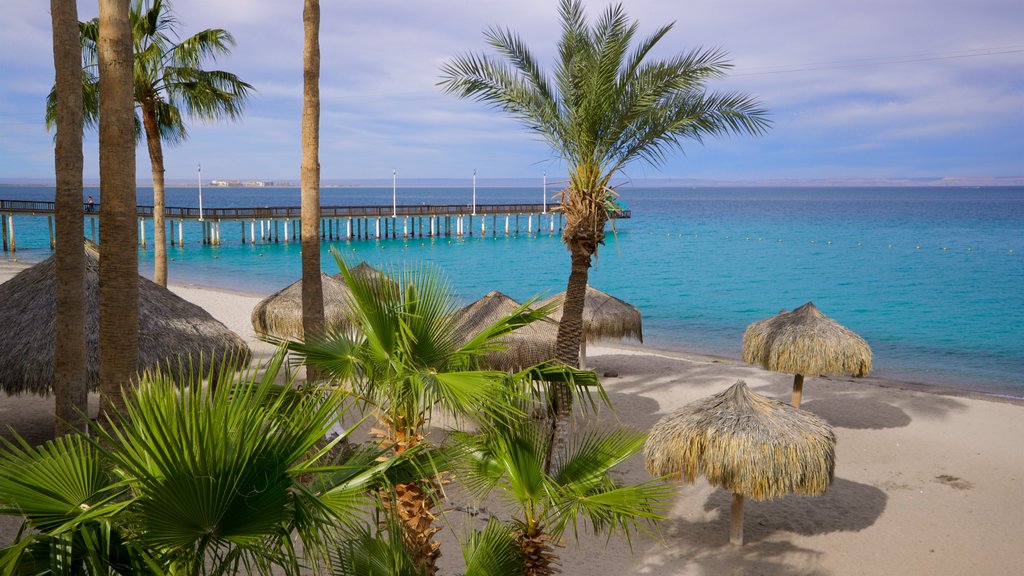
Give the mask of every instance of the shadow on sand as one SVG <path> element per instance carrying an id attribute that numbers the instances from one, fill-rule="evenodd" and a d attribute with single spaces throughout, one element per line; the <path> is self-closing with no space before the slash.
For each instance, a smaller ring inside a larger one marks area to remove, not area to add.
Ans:
<path id="1" fill-rule="evenodd" d="M 825 494 L 817 497 L 790 495 L 778 500 L 760 502 L 748 500 L 745 507 L 745 538 L 747 542 L 757 542 L 775 532 L 791 532 L 803 535 L 817 535 L 842 531 L 857 532 L 872 526 L 885 510 L 888 498 L 884 491 L 869 485 L 837 478 Z M 723 540 L 728 540 L 731 494 L 724 490 L 716 490 L 704 503 L 705 512 L 718 512 L 716 519 L 708 523 L 714 525 Z"/>

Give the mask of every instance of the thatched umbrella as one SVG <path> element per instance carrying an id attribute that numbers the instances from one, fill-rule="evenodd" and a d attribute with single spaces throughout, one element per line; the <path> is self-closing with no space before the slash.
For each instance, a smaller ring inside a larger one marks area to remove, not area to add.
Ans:
<path id="1" fill-rule="evenodd" d="M 304 338 L 302 315 L 302 279 L 263 299 L 255 306 L 251 315 L 251 321 L 256 334 L 263 336 L 271 336 L 282 339 L 293 339 L 300 340 Z M 351 292 L 341 273 L 331 276 L 321 272 L 321 277 L 324 305 L 325 331 L 346 330 L 352 326 L 349 314 L 349 303 Z M 397 286 L 394 279 L 364 262 L 351 269 L 352 275 Z"/>
<path id="2" fill-rule="evenodd" d="M 259 336 L 270 336 L 282 339 L 302 340 L 304 337 L 302 311 L 302 281 L 301 279 L 260 301 L 253 309 L 251 315 L 252 326 Z M 339 329 L 346 329 L 350 327 L 348 299 L 351 293 L 344 281 L 321 272 L 321 276 L 324 310 L 325 328 L 328 332 Z"/>
<path id="3" fill-rule="evenodd" d="M 139 371 L 162 368 L 179 378 L 209 373 L 209 369 L 227 359 L 235 367 L 246 366 L 251 352 L 244 341 L 200 307 L 185 300 L 168 290 L 139 276 Z M 0 388 L 8 394 L 30 393 L 47 396 L 52 390 L 56 324 L 55 259 L 52 257 L 23 271 L 0 286 L 0 326 L 4 335 L 4 345 L 0 347 Z M 90 387 L 96 389 L 99 383 L 98 327 L 99 323 L 98 268 L 99 253 L 93 243 L 86 241 L 86 320 L 87 376 Z"/>
<path id="4" fill-rule="evenodd" d="M 821 313 L 811 301 L 790 312 L 783 310 L 775 316 L 750 324 L 743 335 L 742 354 L 744 361 L 774 371 L 795 374 L 792 398 L 792 405 L 799 407 L 801 399 L 804 376 L 836 375 L 840 374 L 858 377 L 867 375 L 871 369 L 872 351 L 863 338 Z"/>
<path id="5" fill-rule="evenodd" d="M 488 365 L 494 369 L 511 371 L 520 370 L 555 357 L 555 344 L 557 336 L 557 324 L 546 319 L 541 319 L 501 337 L 498 341 L 506 345 L 503 350 L 489 351 L 486 356 Z M 519 305 L 515 300 L 498 291 L 492 291 L 477 301 L 459 310 L 455 315 L 457 328 L 463 335 L 463 342 L 468 341 L 486 327 L 515 310 Z"/>
<path id="6" fill-rule="evenodd" d="M 580 367 L 584 368 L 587 342 L 595 342 L 600 340 L 634 338 L 642 342 L 642 317 L 640 311 L 632 305 L 588 285 L 586 289 L 583 314 L 583 336 L 580 342 Z M 565 295 L 564 291 L 542 301 L 538 305 L 557 303 L 556 307 L 550 316 L 557 321 L 561 318 Z"/>
<path id="7" fill-rule="evenodd" d="M 691 483 L 701 474 L 710 483 L 730 490 L 733 494 L 730 540 L 735 544 L 743 544 L 743 503 L 745 495 L 757 500 L 774 499 L 790 493 L 821 495 L 833 481 L 835 462 L 835 433 L 825 421 L 812 414 L 750 391 L 741 379 L 726 391 L 689 404 L 655 424 L 645 444 L 644 453 L 646 469 L 656 476 L 673 475 Z"/>
<path id="8" fill-rule="evenodd" d="M 370 265 L 363 260 L 356 266 L 351 268 L 351 272 L 354 276 L 361 277 L 376 281 L 386 282 L 393 286 L 397 286 L 395 280 L 380 270 Z M 333 275 L 333 278 L 344 281 L 344 276 L 340 273 Z"/>

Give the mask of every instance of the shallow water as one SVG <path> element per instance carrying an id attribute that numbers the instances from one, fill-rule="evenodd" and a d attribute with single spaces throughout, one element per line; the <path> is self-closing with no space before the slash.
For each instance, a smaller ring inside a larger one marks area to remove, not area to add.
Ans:
<path id="1" fill-rule="evenodd" d="M 1024 397 L 1024 352 L 1019 345 L 1024 319 L 1021 291 L 1024 279 L 1024 188 L 953 188 L 707 188 L 689 189 L 621 188 L 620 193 L 633 218 L 619 223 L 592 268 L 591 285 L 639 306 L 644 316 L 645 343 L 737 357 L 744 328 L 751 322 L 812 301 L 826 314 L 863 336 L 874 349 L 874 375 L 942 384 Z M 469 302 L 496 288 L 518 299 L 565 290 L 570 258 L 557 235 L 491 236 L 493 221 L 487 220 L 488 237 L 344 241 L 329 243 L 354 262 L 363 259 L 377 266 L 423 261 L 440 264 L 463 299 Z M 299 244 L 240 244 L 241 224 L 224 222 L 221 247 L 200 245 L 198 223 L 185 223 L 186 246 L 169 250 L 171 281 L 269 294 L 300 276 Z M 299 205 L 298 189 L 204 188 L 204 207 Z M 41 259 L 49 256 L 45 218 L 15 217 L 20 259 Z M 391 204 L 391 188 L 323 188 L 323 205 Z M 470 203 L 471 189 L 398 188 L 398 204 Z M 477 188 L 478 203 L 540 202 L 542 194 L 538 189 Z M 0 198 L 52 199 L 53 188 L 0 186 Z M 168 206 L 196 206 L 196 188 L 168 189 Z M 140 254 L 140 271 L 151 276 L 152 241 Z M 323 262 L 327 273 L 337 272 L 325 242 Z M 139 203 L 151 203 L 151 189 L 139 189 Z M 97 189 L 85 191 L 99 199 Z"/>

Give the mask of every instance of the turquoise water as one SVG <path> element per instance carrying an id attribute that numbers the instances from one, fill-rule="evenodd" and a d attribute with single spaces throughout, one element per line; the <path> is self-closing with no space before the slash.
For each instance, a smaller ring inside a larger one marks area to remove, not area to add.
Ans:
<path id="1" fill-rule="evenodd" d="M 1024 316 L 1024 188 L 953 189 L 949 188 L 741 188 L 667 189 L 622 188 L 619 192 L 634 218 L 620 222 L 596 261 L 590 284 L 635 304 L 644 314 L 645 344 L 738 357 L 743 330 L 749 323 L 811 300 L 825 313 L 863 336 L 875 350 L 875 375 L 1024 397 L 1024 350 L 1020 345 Z M 495 288 L 517 299 L 564 290 L 569 268 L 569 256 L 557 236 L 543 234 L 531 236 L 341 241 L 330 243 L 348 257 L 378 266 L 417 261 L 435 262 L 444 268 L 461 297 L 468 302 Z M 201 246 L 197 224 L 185 225 L 186 246 L 170 248 L 170 281 L 269 294 L 300 276 L 299 244 L 240 245 L 241 224 L 223 223 L 221 247 Z M 204 189 L 204 206 L 299 205 L 298 189 Z M 46 222 L 44 218 L 15 217 L 20 259 L 41 259 L 48 256 Z M 324 188 L 322 204 L 390 204 L 392 189 Z M 471 189 L 399 188 L 398 203 L 469 203 Z M 540 202 L 539 189 L 477 188 L 478 203 Z M 0 198 L 52 199 L 53 188 L 0 187 Z M 168 206 L 195 206 L 197 189 L 177 188 L 168 191 Z M 140 271 L 151 274 L 152 248 L 140 252 Z M 336 269 L 324 246 L 324 268 L 332 274 Z M 139 203 L 151 203 L 151 190 L 139 189 Z"/>

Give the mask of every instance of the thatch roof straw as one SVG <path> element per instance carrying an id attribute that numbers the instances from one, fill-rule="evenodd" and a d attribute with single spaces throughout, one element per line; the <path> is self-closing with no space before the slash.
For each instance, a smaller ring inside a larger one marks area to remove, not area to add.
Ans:
<path id="1" fill-rule="evenodd" d="M 791 312 L 783 311 L 772 317 L 751 324 L 743 335 L 742 354 L 744 361 L 774 371 L 808 376 L 835 375 L 865 376 L 870 372 L 872 361 L 872 351 L 863 338 L 824 315 L 809 301 Z"/>
<path id="2" fill-rule="evenodd" d="M 219 366 L 223 359 L 230 359 L 233 366 L 240 367 L 248 363 L 250 350 L 244 341 L 200 307 L 185 300 L 168 290 L 139 276 L 139 371 L 162 368 L 179 378 L 208 373 L 211 366 Z M 31 393 L 48 396 L 52 389 L 56 326 L 55 259 L 52 257 L 23 271 L 0 286 L 0 324 L 4 331 L 4 345 L 0 347 L 0 388 L 8 394 Z M 86 240 L 86 320 L 87 376 L 90 387 L 96 389 L 99 383 L 99 304 L 98 286 L 99 254 L 94 244 Z"/>
<path id="3" fill-rule="evenodd" d="M 557 336 L 557 323 L 545 319 L 541 319 L 501 337 L 498 341 L 506 345 L 503 350 L 489 351 L 486 356 L 488 367 L 498 370 L 516 371 L 555 358 L 555 344 Z M 480 299 L 456 312 L 455 317 L 457 330 L 463 334 L 463 342 L 468 341 L 486 327 L 509 314 L 519 306 L 515 300 L 500 292 L 492 291 Z"/>
<path id="4" fill-rule="evenodd" d="M 640 311 L 632 305 L 588 285 L 586 289 L 583 314 L 583 334 L 586 341 L 595 342 L 600 340 L 634 338 L 642 342 L 642 317 Z M 565 296 L 565 291 L 539 302 L 538 306 L 554 302 L 558 304 L 550 316 L 556 321 L 560 320 Z"/>
<path id="5" fill-rule="evenodd" d="M 355 276 L 377 281 L 387 282 L 397 288 L 397 283 L 392 277 L 363 261 L 349 271 Z M 345 281 L 343 276 L 340 272 L 331 277 L 341 281 Z"/>
<path id="6" fill-rule="evenodd" d="M 698 476 L 704 476 L 709 483 L 758 500 L 774 499 L 790 493 L 817 495 L 823 493 L 833 481 L 836 437 L 831 427 L 817 416 L 753 392 L 740 380 L 723 392 L 689 404 L 655 424 L 645 444 L 644 453 L 646 469 L 655 475 L 675 475 L 690 483 Z"/>
<path id="7" fill-rule="evenodd" d="M 260 301 L 253 309 L 251 315 L 252 326 L 258 335 L 275 337 L 281 339 L 304 340 L 302 310 L 302 281 L 301 279 Z M 343 330 L 351 327 L 348 301 L 351 296 L 348 286 L 341 280 L 321 272 L 325 325 L 326 331 Z"/>

